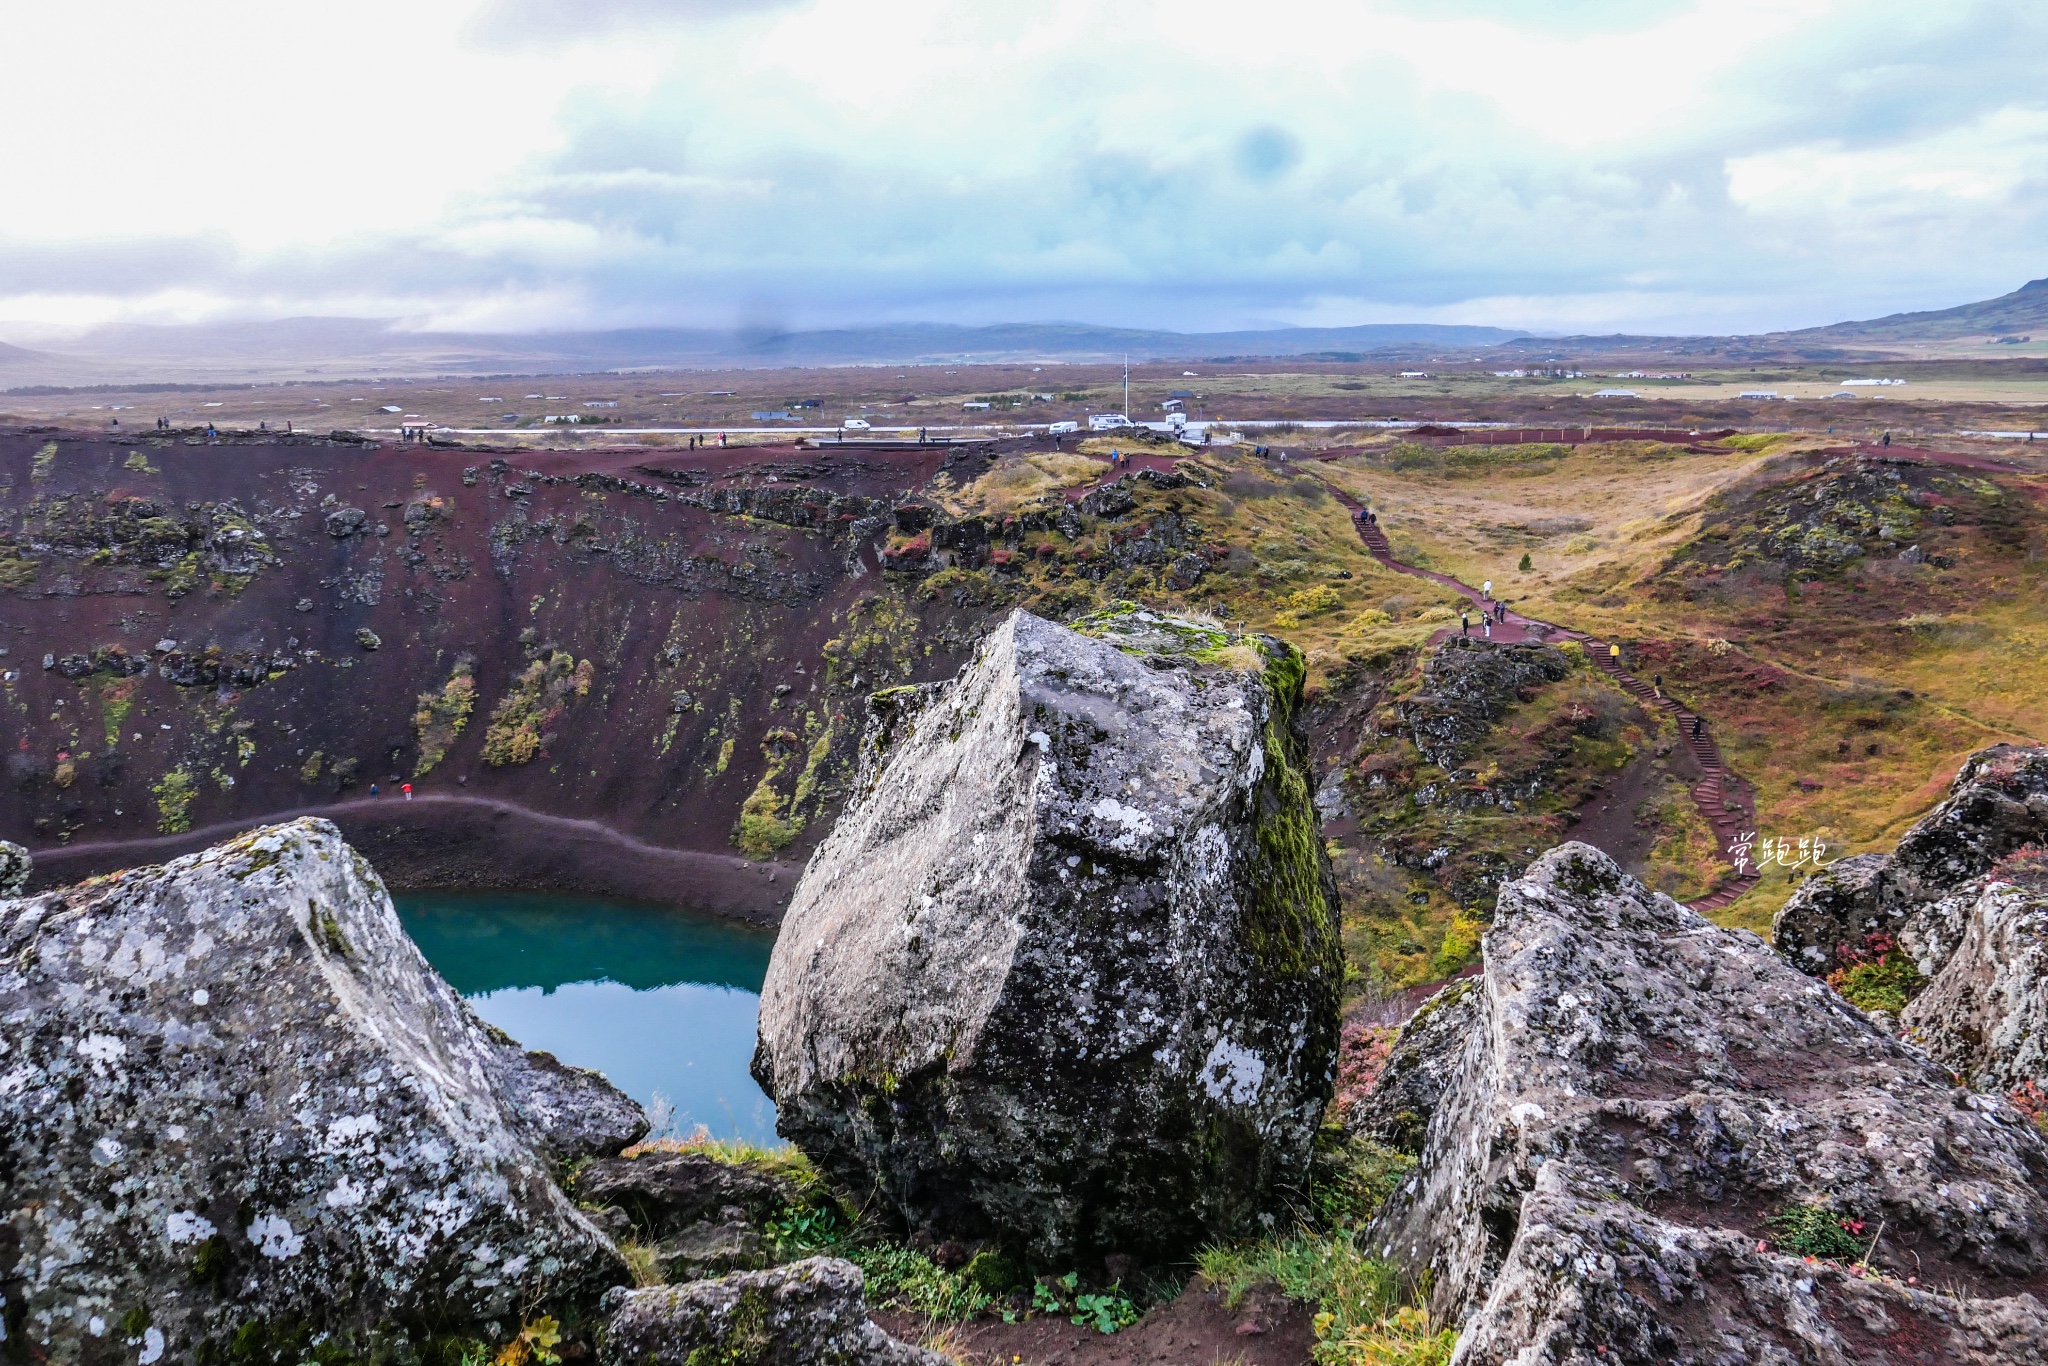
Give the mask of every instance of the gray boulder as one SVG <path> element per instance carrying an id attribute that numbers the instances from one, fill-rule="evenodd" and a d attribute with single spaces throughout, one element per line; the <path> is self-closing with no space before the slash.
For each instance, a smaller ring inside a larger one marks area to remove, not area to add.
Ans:
<path id="1" fill-rule="evenodd" d="M 2027 1083 L 2048 1083 L 2048 895 L 1995 881 L 1968 905 L 1954 949 L 1947 954 L 1945 966 L 1901 1014 L 1901 1023 L 1936 1059 L 1977 1086 L 2006 1092 Z"/>
<path id="2" fill-rule="evenodd" d="M 1296 721 L 1305 666 L 1292 647 L 1123 606 L 1065 628 L 1018 611 L 991 633 L 953 682 L 891 721 L 894 736 L 797 886 L 764 983 L 755 1074 L 778 1104 L 778 1127 L 839 1183 L 941 1240 L 993 1238 L 1056 1266 L 1098 1249 L 1181 1255 L 1204 1240 L 1263 1230 L 1302 1181 L 1333 1075 L 1341 962 L 1335 889 L 1310 801 L 1306 747 Z"/>
<path id="3" fill-rule="evenodd" d="M 616 1116 L 619 1097 L 593 1073 L 556 1074 L 545 1108 L 504 1088 L 532 1064 L 515 1046 L 486 1034 L 406 936 L 377 875 L 324 820 L 301 820 L 260 830 L 161 867 L 130 870 L 0 907 L 0 1271 L 10 1345 L 48 1359 L 196 1360 L 229 1351 L 296 1362 L 317 1338 L 328 1357 L 404 1356 L 434 1333 L 510 1334 L 527 1315 L 587 1305 L 628 1274 L 615 1249 L 567 1200 L 551 1177 L 563 1127 L 542 1110 L 582 1107 Z"/>
<path id="4" fill-rule="evenodd" d="M 2036 1294 L 2048 1270 L 2048 1144 L 2009 1103 L 1959 1090 L 1922 1053 L 1893 1039 L 1748 933 L 1723 929 L 1636 882 L 1601 852 L 1576 842 L 1550 851 L 1502 890 L 1471 1000 L 1472 1029 L 1438 1036 L 1436 1067 L 1449 1074 L 1428 1125 L 1419 1165 L 1366 1232 L 1366 1241 L 1431 1288 L 1431 1310 L 1463 1328 L 1455 1361 L 1478 1363 L 1865 1362 L 1884 1359 L 1979 1363 L 2048 1360 L 2048 1316 Z M 1869 1252 L 1876 1277 L 1794 1254 L 1773 1218 L 1796 1206 L 1825 1207 Z"/>
<path id="5" fill-rule="evenodd" d="M 2048 842 L 2048 749 L 2000 745 L 1974 755 L 1963 765 L 1943 802 L 1908 831 L 1892 854 L 1847 858 L 1801 885 L 1773 920 L 1773 942 L 1797 967 L 1823 976 L 1875 932 L 1891 933 L 1929 983 L 1900 1016 L 1914 1041 L 1972 1083 L 2006 1091 L 2027 1082 L 2048 1086 L 2048 1051 L 2039 1040 L 2048 1020 L 2048 953 L 2041 947 L 2048 925 L 2041 908 L 2048 886 L 2015 887 L 2013 865 L 2043 863 L 2037 849 Z"/>
<path id="6" fill-rule="evenodd" d="M 1453 981 L 1423 1003 L 1405 1023 L 1368 1095 L 1347 1114 L 1346 1127 L 1351 1131 L 1413 1155 L 1420 1152 L 1428 1123 L 1452 1080 L 1461 1043 L 1479 1026 L 1478 982 L 1470 978 Z"/>
<path id="7" fill-rule="evenodd" d="M 1970 756 L 1953 780 L 1947 797 L 1907 832 L 1891 855 L 1865 855 L 1843 860 L 1803 883 L 1773 918 L 1773 944 L 1803 969 L 1820 976 L 1838 965 L 1840 948 L 1855 949 L 1870 932 L 1907 933 L 1909 923 L 1934 902 L 1960 894 L 1974 900 L 1978 882 L 2001 860 L 2028 845 L 2048 843 L 2048 749 L 1999 745 Z M 1943 953 L 1955 947 L 1954 936 L 1930 940 Z M 1928 973 L 1940 971 L 1940 960 L 1922 967 Z"/>
<path id="8" fill-rule="evenodd" d="M 1896 932 L 1915 908 L 1911 903 L 1884 895 L 1884 877 L 1890 865 L 1889 855 L 1863 854 L 1838 860 L 1803 881 L 1772 920 L 1773 942 L 1778 951 L 1807 973 L 1821 976 L 1836 966 L 1842 953 L 1864 943 L 1873 932 Z"/>
<path id="9" fill-rule="evenodd" d="M 25 890 L 33 870 L 33 860 L 27 848 L 10 841 L 0 840 L 0 897 L 13 897 L 21 895 Z"/>
<path id="10" fill-rule="evenodd" d="M 609 1366 L 707 1366 L 707 1362 L 752 1366 L 953 1366 L 948 1358 L 895 1340 L 867 1318 L 862 1272 L 850 1262 L 820 1256 L 764 1271 L 745 1272 L 673 1286 L 614 1292 L 606 1299 L 612 1313 L 605 1332 L 601 1360 Z"/>
<path id="11" fill-rule="evenodd" d="M 800 1186 L 791 1177 L 750 1164 L 721 1161 L 703 1153 L 654 1151 L 625 1157 L 599 1159 L 583 1166 L 575 1177 L 574 1193 L 583 1205 L 618 1210 L 635 1233 L 652 1248 L 670 1282 L 765 1265 L 769 1249 L 761 1231 L 770 1220 L 801 1200 Z"/>

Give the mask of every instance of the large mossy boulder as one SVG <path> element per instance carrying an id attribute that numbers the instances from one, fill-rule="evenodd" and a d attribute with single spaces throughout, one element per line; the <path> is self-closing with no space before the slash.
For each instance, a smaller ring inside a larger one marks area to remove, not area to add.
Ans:
<path id="1" fill-rule="evenodd" d="M 1206 1239 L 1257 1233 L 1283 1217 L 1307 1170 L 1312 1138 L 1331 1089 L 1342 966 L 1336 894 L 1313 812 L 1305 742 L 1297 724 L 1305 665 L 1293 647 L 1124 606 L 1064 628 L 1019 610 L 989 634 L 957 677 L 941 689 L 891 696 L 859 790 L 797 887 L 764 983 L 755 1074 L 778 1104 L 778 1127 L 838 1183 L 936 1238 L 990 1239 L 1055 1265 L 1102 1250 L 1179 1256 Z"/>
<path id="2" fill-rule="evenodd" d="M 524 1053 L 480 1024 L 406 936 L 380 879 L 325 820 L 273 826 L 160 867 L 136 869 L 0 906 L 0 1293 L 8 1352 L 23 1360 L 132 1362 L 417 1360 L 434 1337 L 509 1338 L 529 1315 L 571 1316 L 628 1276 L 617 1251 L 554 1183 L 561 1159 L 619 1147 L 646 1129 L 636 1107 L 596 1076 Z"/>
<path id="3" fill-rule="evenodd" d="M 1700 1363 L 2035 1362 L 2048 1360 L 2048 1143 L 2010 1102 L 1956 1088 L 1944 1070 L 1781 959 L 1753 934 L 1721 928 L 1624 874 L 1604 853 L 1575 842 L 1550 851 L 1501 891 L 1474 982 L 1402 1035 L 1383 1073 L 1399 1107 L 1428 1114 L 1418 1164 L 1363 1237 L 1428 1294 L 1434 1315 L 1463 1329 L 1454 1360 L 1465 1366 L 1517 1363 Z M 1448 1010 L 1464 1014 L 1464 1030 L 1437 1027 Z"/>

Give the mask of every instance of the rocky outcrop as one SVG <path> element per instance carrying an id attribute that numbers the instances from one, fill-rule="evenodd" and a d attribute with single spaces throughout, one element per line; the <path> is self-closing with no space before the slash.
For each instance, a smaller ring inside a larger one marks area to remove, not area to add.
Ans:
<path id="1" fill-rule="evenodd" d="M 1488 729 L 1533 687 L 1565 678 L 1571 671 L 1570 661 L 1555 647 L 1534 644 L 1502 645 L 1454 634 L 1437 647 L 1424 666 L 1422 690 L 1399 704 L 1399 713 L 1418 750 L 1430 763 L 1449 770 L 1475 751 Z"/>
<path id="2" fill-rule="evenodd" d="M 1345 1119 L 1347 1129 L 1404 1152 L 1419 1153 L 1430 1121 L 1453 1078 L 1462 1043 L 1480 1024 L 1476 981 L 1462 978 L 1449 984 L 1421 1005 L 1407 1021 L 1365 1099 L 1352 1107 Z"/>
<path id="3" fill-rule="evenodd" d="M 1892 855 L 1865 855 L 1842 860 L 1803 883 L 1773 918 L 1773 943 L 1783 953 L 1810 972 L 1825 973 L 1872 931 L 1897 932 L 1933 902 L 1954 895 L 1975 895 L 1971 884 L 1985 877 L 2000 860 L 2031 844 L 2048 843 L 2048 750 L 2000 745 L 1970 756 L 1953 780 L 1948 797 L 1906 833 Z M 1939 971 L 1939 963 L 1930 963 L 1922 971 Z"/>
<path id="4" fill-rule="evenodd" d="M 1471 1030 L 1434 1033 L 1432 1067 L 1448 1077 L 1429 1121 L 1419 1164 L 1365 1235 L 1375 1249 L 1430 1286 L 1432 1311 L 1463 1326 L 1457 1362 L 1808 1362 L 1839 1366 L 1874 1361 L 2014 1362 L 2048 1357 L 2048 1144 L 2009 1103 L 1955 1089 L 1942 1071 L 1745 933 L 1723 929 L 1639 884 L 1589 845 L 1564 844 L 1503 889 L 1470 1000 Z M 1845 1249 L 1809 1261 L 1784 1219 L 1799 1213 L 1824 1226 Z M 1844 1263 L 1864 1255 L 1877 1275 L 1854 1275 Z"/>
<path id="5" fill-rule="evenodd" d="M 846 1261 L 821 1256 L 765 1271 L 746 1272 L 675 1286 L 615 1292 L 606 1301 L 613 1310 L 605 1335 L 601 1360 L 611 1366 L 704 1366 L 708 1363 L 747 1363 L 751 1366 L 951 1366 L 948 1358 L 895 1340 L 868 1319 L 861 1270 Z"/>
<path id="6" fill-rule="evenodd" d="M 764 1265 L 767 1250 L 760 1231 L 768 1221 L 799 1201 L 801 1193 L 795 1179 L 752 1165 L 721 1161 L 703 1153 L 653 1151 L 590 1162 L 576 1173 L 575 1194 L 584 1205 L 617 1210 L 634 1232 L 653 1248 L 670 1282 Z"/>
<path id="7" fill-rule="evenodd" d="M 1872 933 L 1895 933 L 1904 919 L 1916 906 L 1884 896 L 1882 884 L 1890 861 L 1886 855 L 1866 854 L 1841 859 L 1811 876 L 1799 886 L 1773 919 L 1773 942 L 1778 951 L 1806 971 L 1817 975 L 1828 971 L 1850 947 L 1864 942 Z"/>
<path id="8" fill-rule="evenodd" d="M 1901 1014 L 1901 1023 L 1946 1065 L 1978 1085 L 2002 1091 L 2048 1080 L 2048 895 L 1993 881 L 1967 907 L 1943 968 Z"/>
<path id="9" fill-rule="evenodd" d="M 778 1103 L 778 1127 L 845 1188 L 879 1197 L 874 1206 L 942 1239 L 993 1238 L 1059 1266 L 1089 1249 L 1180 1254 L 1203 1240 L 1260 1230 L 1302 1178 L 1332 1076 L 1341 963 L 1335 892 L 1310 802 L 1305 746 L 1295 724 L 1304 666 L 1292 647 L 1123 606 L 1067 629 L 1018 611 L 991 633 L 956 679 L 909 714 L 797 887 L 764 984 L 756 1075 Z"/>
<path id="10" fill-rule="evenodd" d="M 2048 1085 L 2048 1052 L 2036 1039 L 2048 1015 L 2048 952 L 2043 951 L 2042 887 L 2015 886 L 2028 879 L 2007 866 L 2016 856 L 2024 863 L 2048 838 L 2048 749 L 2000 745 L 1967 759 L 1942 803 L 1909 830 L 1891 855 L 1865 855 L 1843 860 L 1802 884 L 1773 920 L 1775 946 L 1801 968 L 1820 976 L 1845 963 L 1878 932 L 1894 937 L 1929 983 L 1899 1017 L 1912 1036 L 1938 1060 L 1976 1084 L 2006 1090 L 2026 1082 Z"/>
<path id="11" fill-rule="evenodd" d="M 0 897 L 16 897 L 26 888 L 33 870 L 33 859 L 26 848 L 10 841 L 0 840 Z"/>
<path id="12" fill-rule="evenodd" d="M 257 831 L 199 854 L 0 906 L 0 1175 L 5 1175 L 0 1270 L 9 1346 L 52 1359 L 195 1360 L 233 1348 L 247 1360 L 299 1360 L 316 1339 L 330 1358 L 411 1353 L 435 1333 L 509 1334 L 528 1315 L 588 1303 L 627 1274 L 615 1250 L 553 1183 L 554 1160 L 626 1133 L 618 1096 L 596 1075 L 548 1067 L 484 1031 L 406 937 L 379 878 L 326 821 L 302 820 Z M 549 1071 L 547 1094 L 508 1094 L 513 1078 Z M 569 1112 L 600 1116 L 594 1132 Z"/>

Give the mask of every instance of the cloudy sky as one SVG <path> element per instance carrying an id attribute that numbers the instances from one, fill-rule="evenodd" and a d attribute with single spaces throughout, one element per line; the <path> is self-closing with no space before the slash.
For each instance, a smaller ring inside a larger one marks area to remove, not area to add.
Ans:
<path id="1" fill-rule="evenodd" d="M 1 83 L 0 336 L 29 341 L 45 327 L 317 314 L 405 318 L 411 326 L 517 330 L 657 324 L 814 326 L 894 320 L 1069 320 L 1193 329 L 1420 320 L 1579 330 L 1756 330 L 1971 301 L 2048 274 L 2048 8 L 2041 0 L 1231 0 L 358 0 L 346 6 L 255 0 L 2 0 L 15 62 Z"/>

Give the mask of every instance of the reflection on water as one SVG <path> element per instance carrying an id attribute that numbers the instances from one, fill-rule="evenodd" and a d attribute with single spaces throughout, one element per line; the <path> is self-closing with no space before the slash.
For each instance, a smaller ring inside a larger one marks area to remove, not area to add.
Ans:
<path id="1" fill-rule="evenodd" d="M 704 1124 L 716 1135 L 773 1140 L 773 1107 L 746 1070 L 756 1040 L 758 997 L 773 941 L 770 934 L 717 919 L 673 910 L 561 895 L 416 893 L 393 897 L 406 928 L 438 971 L 488 1020 L 531 1049 L 544 1049 L 569 1063 L 602 1071 L 615 1085 L 646 1106 L 659 1094 L 674 1106 L 680 1131 Z"/>

